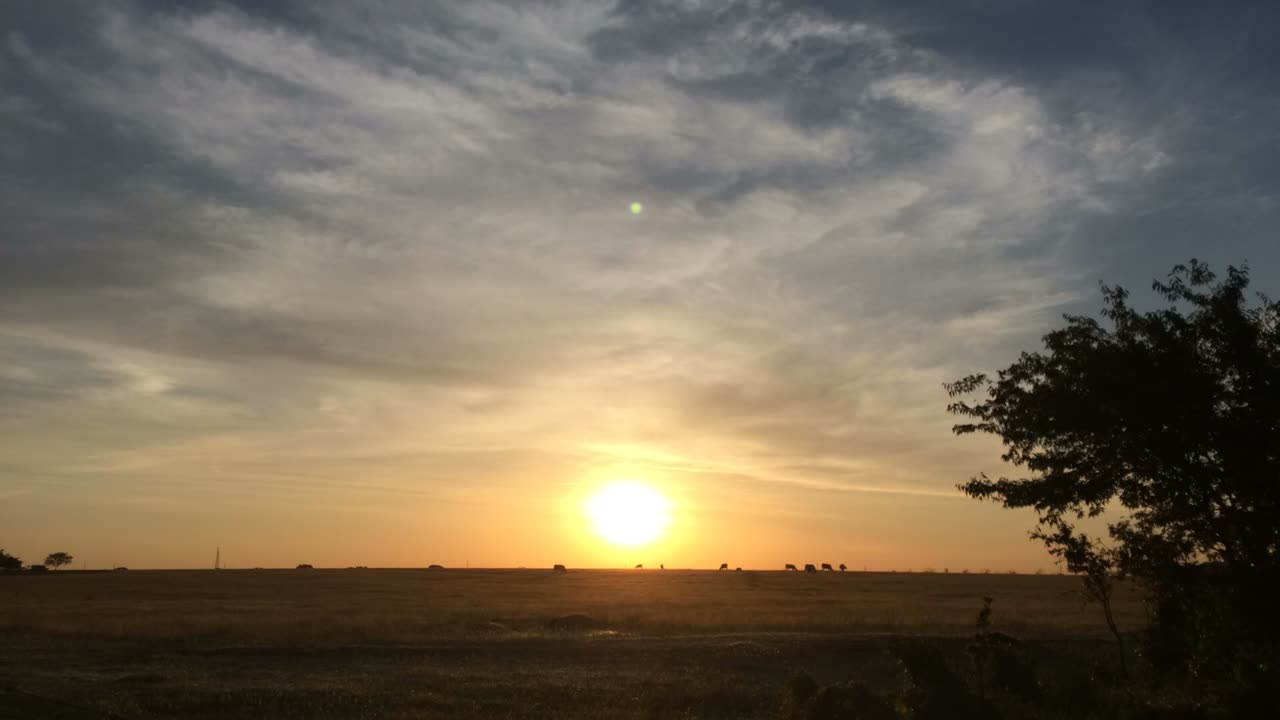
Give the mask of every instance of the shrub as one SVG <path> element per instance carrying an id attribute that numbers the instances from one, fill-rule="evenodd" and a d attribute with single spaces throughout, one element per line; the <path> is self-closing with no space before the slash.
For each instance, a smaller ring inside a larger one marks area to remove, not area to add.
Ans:
<path id="1" fill-rule="evenodd" d="M 7 572 L 15 572 L 20 570 L 23 566 L 22 559 L 8 554 L 4 549 L 0 549 L 0 571 Z"/>

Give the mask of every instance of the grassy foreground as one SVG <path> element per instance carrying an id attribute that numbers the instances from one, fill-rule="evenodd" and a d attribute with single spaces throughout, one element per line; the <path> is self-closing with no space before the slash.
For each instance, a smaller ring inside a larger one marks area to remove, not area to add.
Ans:
<path id="1" fill-rule="evenodd" d="M 667 571 L 577 571 L 562 575 L 542 570 L 330 570 L 65 572 L 0 578 L 0 677 L 9 690 L 0 697 L 2 717 L 117 717 L 248 718 L 597 717 L 602 718 L 781 717 L 789 678 L 802 669 L 823 683 L 857 678 L 872 687 L 892 686 L 900 672 L 888 652 L 904 638 L 926 638 L 959 664 L 984 595 L 995 598 L 996 628 L 1027 641 L 1046 662 L 1109 651 L 1098 608 L 1083 604 L 1078 579 L 1063 576 Z M 1138 629 L 1142 612 L 1136 594 L 1122 588 L 1117 606 L 1122 627 Z M 565 632 L 549 629 L 551 619 L 577 612 L 599 621 L 597 629 Z"/>

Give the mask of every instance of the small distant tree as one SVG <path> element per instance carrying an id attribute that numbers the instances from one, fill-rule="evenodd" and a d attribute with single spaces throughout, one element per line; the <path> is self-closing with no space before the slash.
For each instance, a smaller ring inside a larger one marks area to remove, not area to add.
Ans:
<path id="1" fill-rule="evenodd" d="M 1131 308 L 1124 288 L 1102 286 L 1104 324 L 1090 317 L 1066 316 L 1066 326 L 1043 337 L 1044 351 L 1024 353 L 993 380 L 979 373 L 945 385 L 952 398 L 984 392 L 980 402 L 953 401 L 948 410 L 969 420 L 954 427 L 956 434 L 990 433 L 1004 442 L 1003 460 L 1022 470 L 1023 477 L 991 479 L 982 474 L 959 486 L 967 495 L 1037 512 L 1038 528 L 1033 532 L 1070 571 L 1084 576 L 1088 593 L 1103 604 L 1109 626 L 1120 640 L 1108 603 L 1113 577 L 1135 576 L 1147 592 L 1152 624 L 1144 654 L 1158 667 L 1190 675 L 1242 676 L 1274 668 L 1280 641 L 1280 623 L 1270 588 L 1280 586 L 1280 393 L 1280 305 L 1260 294 L 1252 305 L 1247 297 L 1249 269 L 1230 267 L 1220 283 L 1206 264 L 1193 260 L 1152 285 L 1169 302 L 1165 309 L 1141 313 Z M 1102 538 L 1079 531 L 1077 520 L 1112 517 Z"/>
<path id="2" fill-rule="evenodd" d="M 71 564 L 74 560 L 73 556 L 65 552 L 56 552 L 48 555 L 43 564 L 56 570 L 62 566 Z"/>
<path id="3" fill-rule="evenodd" d="M 4 549 L 0 549 L 0 571 L 11 572 L 15 572 L 21 570 L 23 566 L 23 561 L 19 558 L 8 554 Z"/>

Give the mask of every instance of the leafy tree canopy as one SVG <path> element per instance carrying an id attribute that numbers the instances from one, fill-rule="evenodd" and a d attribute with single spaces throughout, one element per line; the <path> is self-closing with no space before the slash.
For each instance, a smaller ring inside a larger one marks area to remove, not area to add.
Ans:
<path id="1" fill-rule="evenodd" d="M 7 570 L 9 571 L 22 569 L 23 564 L 20 558 L 8 554 L 4 549 L 0 549 L 0 570 Z"/>
<path id="2" fill-rule="evenodd" d="M 45 565 L 56 568 L 72 563 L 74 559 L 73 556 L 65 552 L 56 552 L 48 555 L 45 560 Z"/>
<path id="3" fill-rule="evenodd" d="M 956 434 L 991 433 L 1003 439 L 1003 460 L 1020 470 L 1019 477 L 976 477 L 958 487 L 969 496 L 1036 511 L 1040 522 L 1034 534 L 1073 570 L 1099 579 L 1112 573 L 1149 579 L 1148 587 L 1177 588 L 1188 569 L 1212 568 L 1235 578 L 1275 575 L 1280 562 L 1280 307 L 1264 295 L 1248 295 L 1249 269 L 1230 267 L 1219 281 L 1206 264 L 1193 260 L 1152 285 L 1169 305 L 1144 314 L 1130 307 L 1126 289 L 1102 285 L 1104 323 L 1090 317 L 1066 316 L 1066 326 L 1045 335 L 1043 351 L 1025 353 L 993 379 L 979 373 L 944 386 L 953 398 L 980 395 L 979 402 L 956 399 L 947 410 L 968 420 L 953 427 Z M 1106 514 L 1108 538 L 1092 538 L 1077 529 L 1076 520 Z"/>

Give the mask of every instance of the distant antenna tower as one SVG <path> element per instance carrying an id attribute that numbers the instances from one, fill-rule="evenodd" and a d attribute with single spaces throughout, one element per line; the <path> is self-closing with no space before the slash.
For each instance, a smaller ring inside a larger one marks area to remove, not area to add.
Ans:
<path id="1" fill-rule="evenodd" d="M 214 569 L 219 570 L 221 569 L 220 554 L 220 546 L 216 550 Z"/>

